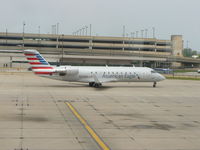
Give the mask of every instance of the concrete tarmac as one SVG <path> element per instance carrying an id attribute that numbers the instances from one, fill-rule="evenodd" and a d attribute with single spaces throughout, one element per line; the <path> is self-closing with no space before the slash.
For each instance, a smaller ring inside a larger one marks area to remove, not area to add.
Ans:
<path id="1" fill-rule="evenodd" d="M 88 87 L 88 84 L 63 82 L 39 77 L 31 73 L 0 73 L 0 150 L 96 150 L 101 149 L 95 140 L 67 106 L 65 102 L 70 102 L 81 116 L 86 120 L 89 125 L 109 148 L 113 150 L 200 150 L 200 81 L 166 80 L 157 84 L 156 88 L 152 88 L 152 83 L 106 83 L 103 87 L 99 89 Z"/>

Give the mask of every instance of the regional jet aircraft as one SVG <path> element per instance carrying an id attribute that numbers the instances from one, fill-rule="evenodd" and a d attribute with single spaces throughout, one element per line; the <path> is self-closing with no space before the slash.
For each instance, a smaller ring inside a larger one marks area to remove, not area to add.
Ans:
<path id="1" fill-rule="evenodd" d="M 104 66 L 100 67 L 94 66 L 53 66 L 48 63 L 41 55 L 37 50 L 24 50 L 24 53 L 31 66 L 32 70 L 35 74 L 43 77 L 47 77 L 53 79 L 66 81 L 75 82 L 80 82 L 89 83 L 89 86 L 94 87 L 98 87 L 102 86 L 102 83 L 111 82 L 153 82 L 153 87 L 156 87 L 156 83 L 165 79 L 165 77 L 153 70 L 153 69 L 145 67 L 114 67 Z"/>

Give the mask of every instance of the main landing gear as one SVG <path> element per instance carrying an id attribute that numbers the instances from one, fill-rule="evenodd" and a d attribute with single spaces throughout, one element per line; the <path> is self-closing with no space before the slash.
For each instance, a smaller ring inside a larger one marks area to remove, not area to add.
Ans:
<path id="1" fill-rule="evenodd" d="M 157 82 L 154 82 L 153 85 L 153 87 L 156 87 Z"/>
<path id="2" fill-rule="evenodd" d="M 102 86 L 102 84 L 100 83 L 91 82 L 90 81 L 89 86 L 92 87 L 98 88 Z"/>

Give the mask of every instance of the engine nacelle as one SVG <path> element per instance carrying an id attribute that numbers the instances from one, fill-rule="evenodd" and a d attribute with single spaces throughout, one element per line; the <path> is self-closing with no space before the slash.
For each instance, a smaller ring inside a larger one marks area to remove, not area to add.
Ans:
<path id="1" fill-rule="evenodd" d="M 79 70 L 75 68 L 71 68 L 71 66 L 69 67 L 56 68 L 55 71 L 57 73 L 59 73 L 59 76 L 74 76 L 74 77 L 78 76 Z"/>
<path id="2" fill-rule="evenodd" d="M 80 72 L 79 71 L 78 69 L 73 69 L 69 68 L 71 69 L 67 69 L 65 73 L 67 74 L 65 75 L 76 75 Z"/>

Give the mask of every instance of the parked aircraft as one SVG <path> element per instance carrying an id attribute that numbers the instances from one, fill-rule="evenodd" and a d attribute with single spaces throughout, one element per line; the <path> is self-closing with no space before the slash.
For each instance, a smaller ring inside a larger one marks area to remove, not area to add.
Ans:
<path id="1" fill-rule="evenodd" d="M 37 50 L 24 50 L 24 53 L 31 66 L 32 70 L 35 74 L 40 76 L 49 78 L 59 80 L 74 82 L 80 82 L 89 83 L 89 86 L 94 87 L 98 87 L 102 86 L 102 83 L 111 82 L 153 82 L 153 87 L 156 87 L 156 83 L 165 79 L 165 77 L 158 73 L 154 70 L 150 68 L 144 67 L 118 67 L 100 66 L 102 67 L 96 66 L 53 66 L 48 63 Z"/>

